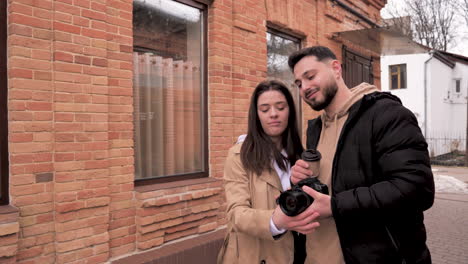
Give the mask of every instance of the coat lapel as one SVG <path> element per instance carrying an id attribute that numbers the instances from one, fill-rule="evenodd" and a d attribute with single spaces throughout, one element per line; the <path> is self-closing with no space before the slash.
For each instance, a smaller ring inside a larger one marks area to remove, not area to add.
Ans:
<path id="1" fill-rule="evenodd" d="M 264 170 L 260 176 L 259 178 L 280 191 L 283 191 L 283 189 L 278 175 L 274 169 L 269 169 L 271 170 Z M 240 156 L 241 145 L 243 144 L 238 144 L 238 147 L 235 148 L 234 153 L 239 154 Z"/>
<path id="2" fill-rule="evenodd" d="M 277 189 L 281 191 L 283 191 L 283 190 L 279 177 L 276 172 L 275 170 L 271 169 L 269 170 L 264 170 L 260 176 L 260 179 L 266 182 Z"/>

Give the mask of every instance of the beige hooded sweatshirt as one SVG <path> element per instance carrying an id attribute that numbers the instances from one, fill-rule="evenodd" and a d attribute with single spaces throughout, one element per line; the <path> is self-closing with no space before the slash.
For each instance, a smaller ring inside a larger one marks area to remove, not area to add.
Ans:
<path id="1" fill-rule="evenodd" d="M 348 117 L 349 108 L 366 94 L 374 92 L 379 90 L 375 86 L 365 83 L 363 83 L 351 89 L 352 95 L 335 115 L 329 117 L 324 111 L 321 116 L 322 122 L 322 128 L 319 142 L 317 148 L 320 152 L 322 156 L 320 163 L 320 169 L 319 180 L 328 185 L 331 195 L 332 186 L 331 182 L 332 164 L 340 134 L 343 127 Z M 344 260 L 334 219 L 331 217 L 319 221 L 320 225 L 315 232 L 307 236 L 306 249 L 307 247 L 307 263 L 322 264 L 344 264 Z"/>

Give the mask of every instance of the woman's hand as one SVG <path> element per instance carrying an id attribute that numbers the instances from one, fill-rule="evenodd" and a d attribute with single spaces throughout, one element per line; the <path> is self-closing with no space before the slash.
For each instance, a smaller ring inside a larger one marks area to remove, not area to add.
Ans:
<path id="1" fill-rule="evenodd" d="M 305 211 L 298 215 L 293 217 L 288 216 L 284 214 L 279 206 L 277 206 L 274 211 L 272 217 L 273 222 L 278 229 L 283 229 L 296 231 L 303 234 L 308 234 L 313 232 L 316 228 L 321 225 L 315 221 L 319 216 L 319 213 L 309 207 Z"/>

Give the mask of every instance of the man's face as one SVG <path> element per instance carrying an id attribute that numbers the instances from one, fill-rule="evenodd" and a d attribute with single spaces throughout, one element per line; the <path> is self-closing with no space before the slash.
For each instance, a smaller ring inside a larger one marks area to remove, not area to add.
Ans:
<path id="1" fill-rule="evenodd" d="M 311 106 L 314 110 L 319 111 L 326 108 L 331 102 L 336 94 L 338 87 L 335 79 L 334 78 L 334 72 L 331 65 L 332 61 L 331 59 L 320 62 L 315 56 L 307 56 L 303 58 L 295 65 L 294 69 L 295 85 L 299 88 L 301 96 L 305 102 Z"/>

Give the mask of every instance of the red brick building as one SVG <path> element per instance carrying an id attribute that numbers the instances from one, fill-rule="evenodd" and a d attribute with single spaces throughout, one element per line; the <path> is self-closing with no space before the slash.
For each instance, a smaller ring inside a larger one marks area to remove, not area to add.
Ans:
<path id="1" fill-rule="evenodd" d="M 290 74 L 284 62 L 288 54 L 297 48 L 319 44 L 331 47 L 344 63 L 346 81 L 350 87 L 364 80 L 379 85 L 380 77 L 379 53 L 340 37 L 336 32 L 377 27 L 381 20 L 379 12 L 387 0 L 261 0 L 0 0 L 0 169 L 0 263 L 137 263 L 157 259 L 173 263 L 175 256 L 187 264 L 190 258 L 212 258 L 219 246 L 225 227 L 224 198 L 221 178 L 227 150 L 240 134 L 246 133 L 248 99 L 257 83 L 269 76 L 280 78 L 289 83 Z M 318 115 L 306 107 L 299 107 L 304 131 L 306 120 Z"/>

